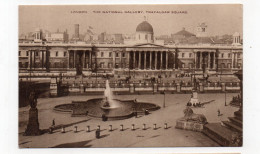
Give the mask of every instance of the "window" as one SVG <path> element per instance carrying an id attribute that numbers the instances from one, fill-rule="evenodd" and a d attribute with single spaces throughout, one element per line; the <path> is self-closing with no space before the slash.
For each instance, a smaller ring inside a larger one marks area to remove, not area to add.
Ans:
<path id="1" fill-rule="evenodd" d="M 202 28 L 202 32 L 205 32 L 205 28 Z"/>
<path id="2" fill-rule="evenodd" d="M 26 51 L 26 56 L 29 56 L 29 51 Z"/>
<path id="3" fill-rule="evenodd" d="M 192 56 L 192 53 L 189 53 L 189 58 L 193 57 Z"/>
<path id="4" fill-rule="evenodd" d="M 56 57 L 58 57 L 58 52 L 56 52 Z"/>
<path id="5" fill-rule="evenodd" d="M 64 57 L 68 56 L 67 55 L 67 52 L 64 52 Z"/>
<path id="6" fill-rule="evenodd" d="M 112 63 L 108 63 L 108 68 L 112 68 Z"/>
<path id="7" fill-rule="evenodd" d="M 125 57 L 125 53 L 122 53 L 122 57 Z"/>
<path id="8" fill-rule="evenodd" d="M 35 52 L 35 56 L 38 56 L 38 52 Z"/>
<path id="9" fill-rule="evenodd" d="M 101 52 L 101 57 L 104 57 L 104 52 Z"/>
<path id="10" fill-rule="evenodd" d="M 238 58 L 240 58 L 240 54 L 238 52 L 237 57 Z"/>
<path id="11" fill-rule="evenodd" d="M 182 57 L 186 56 L 185 55 L 185 53 L 182 53 Z"/>
<path id="12" fill-rule="evenodd" d="M 119 57 L 119 53 L 116 53 L 116 57 Z"/>
<path id="13" fill-rule="evenodd" d="M 229 52 L 228 57 L 229 58 L 231 58 L 231 54 Z"/>
<path id="14" fill-rule="evenodd" d="M 148 38 L 147 33 L 145 36 L 146 41 Z"/>
<path id="15" fill-rule="evenodd" d="M 21 51 L 19 51 L 19 56 L 21 56 Z"/>
<path id="16" fill-rule="evenodd" d="M 112 52 L 109 52 L 109 57 L 112 57 Z"/>
<path id="17" fill-rule="evenodd" d="M 100 68 L 104 68 L 104 63 L 100 63 Z"/>
<path id="18" fill-rule="evenodd" d="M 139 35 L 139 41 L 140 39 L 140 33 Z"/>
<path id="19" fill-rule="evenodd" d="M 221 57 L 224 58 L 224 53 L 223 54 L 222 52 Z"/>

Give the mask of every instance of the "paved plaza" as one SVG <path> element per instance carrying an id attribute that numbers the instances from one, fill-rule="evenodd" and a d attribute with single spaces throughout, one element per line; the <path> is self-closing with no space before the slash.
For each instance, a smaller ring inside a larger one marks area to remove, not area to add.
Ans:
<path id="1" fill-rule="evenodd" d="M 55 130 L 52 134 L 45 133 L 45 134 L 38 136 L 22 136 L 26 128 L 28 119 L 29 106 L 25 107 L 19 108 L 19 146 L 23 148 L 66 147 L 172 147 L 185 146 L 187 147 L 204 146 L 208 147 L 213 146 L 219 146 L 218 144 L 206 136 L 199 132 L 197 132 L 175 129 L 176 120 L 184 116 L 183 111 L 187 102 L 190 98 L 190 94 L 166 94 L 165 98 L 166 106 L 164 109 L 163 106 L 164 95 L 160 94 L 155 95 L 116 95 L 115 98 L 123 100 L 136 99 L 141 102 L 148 102 L 160 105 L 162 109 L 152 112 L 149 115 L 129 118 L 124 120 L 110 121 L 103 122 L 102 120 L 88 117 L 71 117 L 71 114 L 60 113 L 53 111 L 53 107 L 59 104 L 69 103 L 73 100 L 85 100 L 103 97 L 101 96 L 71 96 L 52 98 L 39 98 L 37 107 L 39 111 L 39 117 L 40 129 L 48 129 L 51 125 L 54 118 L 56 125 L 69 125 L 65 129 L 67 133 L 61 133 L 60 129 Z M 205 104 L 205 108 L 199 108 L 193 109 L 195 113 L 204 114 L 207 118 L 208 122 L 220 122 L 227 119 L 227 117 L 233 116 L 233 112 L 238 110 L 238 108 L 230 106 L 225 106 L 225 94 L 219 93 L 218 94 L 213 93 L 209 94 L 199 94 L 198 97 L 201 102 L 213 101 L 209 104 Z M 95 139 L 95 130 L 99 124 L 101 126 L 101 139 Z M 227 93 L 226 96 L 227 103 L 231 101 L 232 97 L 238 95 L 235 93 Z M 132 131 L 130 125 L 135 124 L 136 130 Z M 224 116 L 217 116 L 218 109 L 219 109 Z M 78 126 L 78 132 L 74 134 L 74 126 Z M 91 132 L 85 132 L 88 125 L 90 126 Z M 120 131 L 120 125 L 124 124 L 124 131 Z M 168 124 L 169 129 L 164 129 L 164 123 Z M 114 130 L 110 133 L 109 126 L 111 124 Z M 157 129 L 153 130 L 153 124 L 157 124 Z M 147 129 L 143 130 L 143 124 L 146 124 Z"/>

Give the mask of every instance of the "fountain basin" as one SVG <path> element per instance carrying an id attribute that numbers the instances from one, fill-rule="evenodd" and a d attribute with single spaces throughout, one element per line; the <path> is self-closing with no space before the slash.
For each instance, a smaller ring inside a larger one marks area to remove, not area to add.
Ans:
<path id="1" fill-rule="evenodd" d="M 116 107 L 104 107 L 103 104 L 103 98 L 98 98 L 96 99 L 92 99 L 85 101 L 74 101 L 73 100 L 71 104 L 64 104 L 58 105 L 54 107 L 54 110 L 61 113 L 69 113 L 73 116 L 88 116 L 96 118 L 102 118 L 102 115 L 105 115 L 108 119 L 109 120 L 117 120 L 129 118 L 133 116 L 135 112 L 144 112 L 144 110 L 153 111 L 154 111 L 160 108 L 161 107 L 155 104 L 143 102 L 137 102 L 134 100 L 124 100 L 112 99 L 119 105 Z"/>

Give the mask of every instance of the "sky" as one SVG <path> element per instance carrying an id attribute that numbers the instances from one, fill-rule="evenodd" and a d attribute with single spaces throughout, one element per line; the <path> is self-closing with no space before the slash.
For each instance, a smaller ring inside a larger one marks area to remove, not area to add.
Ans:
<path id="1" fill-rule="evenodd" d="M 23 34 L 34 31 L 38 27 L 44 30 L 47 30 L 51 32 L 56 32 L 58 29 L 64 32 L 66 28 L 71 37 L 74 32 L 74 24 L 80 24 L 80 33 L 82 34 L 88 30 L 89 26 L 93 27 L 93 31 L 98 34 L 102 32 L 106 32 L 110 34 L 120 33 L 125 34 L 134 34 L 138 24 L 144 21 L 144 16 L 146 16 L 146 20 L 153 26 L 155 36 L 164 35 L 169 35 L 180 31 L 183 27 L 188 31 L 196 34 L 196 28 L 199 23 L 205 22 L 208 27 L 208 35 L 211 36 L 229 34 L 231 35 L 238 31 L 242 36 L 243 28 L 243 6 L 238 4 L 225 4 L 221 5 L 215 4 L 210 5 L 80 5 L 61 5 L 59 6 L 55 5 L 35 6 L 19 6 L 19 34 Z M 146 11 L 170 11 L 170 13 L 149 13 Z M 124 13 L 102 13 L 102 11 L 118 11 Z M 143 11 L 140 13 L 125 13 L 125 11 Z M 171 11 L 181 11 L 185 13 L 171 13 Z M 84 11 L 84 13 L 77 13 L 80 11 Z M 101 11 L 101 14 L 96 12 Z"/>

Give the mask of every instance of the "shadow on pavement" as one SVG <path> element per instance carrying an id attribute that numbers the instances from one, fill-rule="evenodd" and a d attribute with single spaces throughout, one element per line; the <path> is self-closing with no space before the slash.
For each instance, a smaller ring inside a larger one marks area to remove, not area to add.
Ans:
<path id="1" fill-rule="evenodd" d="M 86 119 L 88 120 L 83 120 L 76 122 L 68 124 L 63 124 L 65 125 L 62 124 L 58 125 L 54 127 L 53 126 L 53 131 L 59 129 L 61 129 L 64 125 L 65 128 L 68 127 L 81 123 L 89 121 L 91 119 Z M 42 132 L 44 133 L 48 133 L 49 129 L 43 129 Z"/>
<path id="2" fill-rule="evenodd" d="M 85 148 L 90 147 L 93 145 L 85 145 L 92 141 L 93 140 L 88 140 L 86 141 L 76 142 L 70 143 L 66 143 L 54 146 L 55 147 L 50 147 L 53 148 L 74 148 L 87 147 Z"/>

